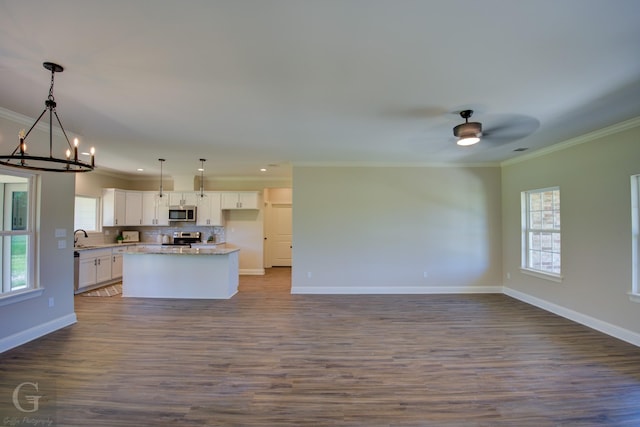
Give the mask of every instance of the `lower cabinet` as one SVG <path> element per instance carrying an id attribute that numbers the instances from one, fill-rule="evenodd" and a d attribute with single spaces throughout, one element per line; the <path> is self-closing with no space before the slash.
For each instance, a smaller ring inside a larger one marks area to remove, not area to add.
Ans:
<path id="1" fill-rule="evenodd" d="M 85 250 L 80 252 L 79 269 L 79 276 L 78 285 L 79 289 L 93 286 L 100 283 L 110 281 L 111 279 L 111 274 L 112 252 L 111 248 L 104 248 L 106 249 Z"/>
<path id="2" fill-rule="evenodd" d="M 122 279 L 123 253 L 126 249 L 125 247 L 116 247 L 112 248 L 91 249 L 79 251 L 78 288 L 80 292 L 121 280 Z"/>
<path id="3" fill-rule="evenodd" d="M 123 253 L 126 249 L 126 247 L 116 247 L 112 249 L 112 256 L 111 279 L 114 280 L 121 280 L 123 275 Z"/>

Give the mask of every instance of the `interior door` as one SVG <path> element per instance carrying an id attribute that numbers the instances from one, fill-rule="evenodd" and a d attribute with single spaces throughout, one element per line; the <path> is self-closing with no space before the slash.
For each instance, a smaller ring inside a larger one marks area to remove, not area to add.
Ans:
<path id="1" fill-rule="evenodd" d="M 291 204 L 272 204 L 272 223 L 271 246 L 271 266 L 292 266 L 292 208 Z"/>

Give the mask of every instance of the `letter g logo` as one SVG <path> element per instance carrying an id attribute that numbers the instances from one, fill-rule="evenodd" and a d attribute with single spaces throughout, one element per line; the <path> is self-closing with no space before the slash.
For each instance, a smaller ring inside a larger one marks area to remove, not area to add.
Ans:
<path id="1" fill-rule="evenodd" d="M 29 413 L 36 412 L 39 408 L 39 399 L 43 396 L 39 395 L 24 395 L 26 401 L 32 404 L 32 409 L 26 409 L 21 406 L 19 399 L 19 395 L 23 387 L 28 385 L 33 387 L 37 393 L 39 391 L 38 387 L 38 383 L 27 382 L 23 382 L 16 387 L 13 392 L 12 398 L 14 406 L 21 412 Z"/>

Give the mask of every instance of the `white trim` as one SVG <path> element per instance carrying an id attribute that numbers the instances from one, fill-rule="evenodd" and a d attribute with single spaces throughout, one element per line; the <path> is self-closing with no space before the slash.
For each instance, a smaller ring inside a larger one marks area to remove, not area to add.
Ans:
<path id="1" fill-rule="evenodd" d="M 488 167 L 492 168 L 501 166 L 500 162 L 468 163 L 457 163 L 453 162 L 449 163 L 423 162 L 384 162 L 362 161 L 346 161 L 324 162 L 299 161 L 292 163 L 293 167 L 377 167 L 395 167 L 404 168 L 415 167 L 420 168 L 424 167 L 459 168 L 484 168 Z"/>
<path id="2" fill-rule="evenodd" d="M 239 269 L 239 275 L 265 275 L 265 271 L 264 268 L 261 268 L 257 269 Z"/>
<path id="3" fill-rule="evenodd" d="M 640 303 L 640 294 L 639 294 L 631 292 L 628 293 L 629 299 L 630 301 L 636 303 Z"/>
<path id="4" fill-rule="evenodd" d="M 583 325 L 640 347 L 640 334 L 581 313 L 536 297 L 532 296 L 508 287 L 503 287 L 503 293 L 511 297 L 540 308 Z"/>
<path id="5" fill-rule="evenodd" d="M 14 112 L 0 106 L 0 117 L 26 126 L 29 128 L 33 125 L 36 119 L 19 113 Z M 49 132 L 49 126 L 48 122 L 38 122 L 34 129 L 44 132 Z M 64 134 L 59 126 L 53 125 L 52 127 L 54 135 L 60 137 L 64 137 Z M 80 135 L 67 131 L 67 135 L 70 136 L 70 141 L 75 137 L 80 137 Z M 18 137 L 16 133 L 15 140 L 15 145 L 18 146 Z"/>
<path id="6" fill-rule="evenodd" d="M 291 294 L 383 294 L 387 295 L 398 294 L 458 294 L 481 293 L 502 293 L 502 286 L 456 286 L 448 287 L 444 286 L 428 287 L 409 286 L 391 287 L 341 286 L 294 286 L 291 290 Z"/>
<path id="7" fill-rule="evenodd" d="M 640 126 L 640 116 L 591 132 L 562 142 L 560 142 L 552 145 L 502 162 L 500 164 L 501 167 L 508 166 L 526 161 L 558 151 L 564 150 L 572 147 L 627 130 Z"/>
<path id="8" fill-rule="evenodd" d="M 563 276 L 551 273 L 520 267 L 520 271 L 524 274 L 528 275 L 542 279 L 560 283 L 563 281 Z"/>
<path id="9" fill-rule="evenodd" d="M 0 339 L 0 353 L 4 352 L 46 335 L 73 324 L 77 322 L 76 313 L 72 313 L 61 317 L 57 318 L 45 323 L 37 325 L 33 327 L 4 338 Z"/>
<path id="10" fill-rule="evenodd" d="M 45 288 L 36 288 L 34 289 L 29 289 L 22 291 L 17 291 L 10 293 L 4 294 L 0 294 L 0 306 L 12 304 L 34 298 L 39 297 L 43 294 Z"/>

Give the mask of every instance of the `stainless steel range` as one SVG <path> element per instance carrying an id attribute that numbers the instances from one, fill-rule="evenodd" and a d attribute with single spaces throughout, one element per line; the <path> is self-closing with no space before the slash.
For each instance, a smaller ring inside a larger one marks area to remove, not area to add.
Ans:
<path id="1" fill-rule="evenodd" d="M 172 242 L 168 243 L 163 243 L 163 245 L 182 246 L 190 247 L 192 243 L 201 243 L 201 232 L 174 232 L 172 236 Z"/>

